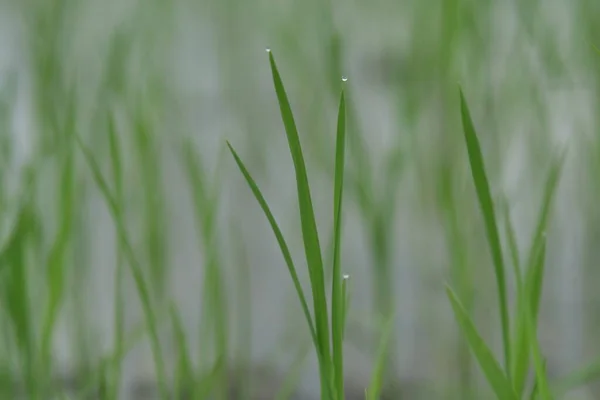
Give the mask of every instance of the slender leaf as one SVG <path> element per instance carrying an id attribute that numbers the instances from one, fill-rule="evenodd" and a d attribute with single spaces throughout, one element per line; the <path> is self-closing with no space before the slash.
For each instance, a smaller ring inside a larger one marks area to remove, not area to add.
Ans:
<path id="1" fill-rule="evenodd" d="M 299 137 L 291 108 L 272 52 L 269 50 L 269 59 L 275 88 L 294 166 L 296 178 L 302 233 L 313 298 L 318 348 L 322 362 L 320 362 L 320 370 L 322 390 L 329 391 L 331 383 L 331 360 L 328 316 L 322 255 L 306 169 Z"/>
<path id="2" fill-rule="evenodd" d="M 499 400 L 517 400 L 518 398 L 512 387 L 510 382 L 502 370 L 489 348 L 485 343 L 477 331 L 471 319 L 453 291 L 447 286 L 447 294 L 449 299 L 457 321 L 471 349 L 490 385 Z"/>
<path id="3" fill-rule="evenodd" d="M 341 229 L 343 188 L 344 176 L 345 144 L 345 105 L 344 92 L 342 91 L 340 98 L 338 117 L 335 170 L 334 209 L 334 251 L 332 285 L 332 339 L 335 387 L 336 393 L 338 399 L 344 399 L 344 386 L 343 349 L 345 302 L 343 287 L 343 279 L 341 271 Z"/>
<path id="4" fill-rule="evenodd" d="M 487 237 L 491 252 L 495 271 L 498 292 L 500 312 L 506 371 L 510 372 L 510 368 L 511 364 L 510 359 L 511 355 L 510 336 L 510 325 L 507 300 L 504 261 L 492 198 L 479 142 L 463 92 L 459 90 L 460 94 L 461 112 L 463 127 L 469 158 L 472 174 L 480 206 L 482 211 L 485 223 Z"/>
<path id="5" fill-rule="evenodd" d="M 254 195 L 269 222 L 274 233 L 282 253 L 299 299 L 301 304 L 302 309 L 308 324 L 311 336 L 315 345 L 318 346 L 315 328 L 302 287 L 299 280 L 288 246 L 278 225 L 265 199 L 257 185 L 240 158 L 229 142 L 227 144 L 237 165 L 242 173 Z"/>
<path id="6" fill-rule="evenodd" d="M 538 314 L 543 282 L 546 245 L 546 232 L 554 195 L 557 188 L 566 152 L 563 152 L 552 164 L 546 180 L 542 202 L 528 257 L 525 279 L 523 283 L 524 295 L 522 299 L 517 299 L 518 303 L 527 301 L 529 305 L 533 324 L 537 326 Z M 529 350 L 527 340 L 525 313 L 519 313 L 520 317 L 515 328 L 514 356 L 512 370 L 512 376 L 515 389 L 518 394 L 522 394 L 524 389 L 529 366 Z"/>

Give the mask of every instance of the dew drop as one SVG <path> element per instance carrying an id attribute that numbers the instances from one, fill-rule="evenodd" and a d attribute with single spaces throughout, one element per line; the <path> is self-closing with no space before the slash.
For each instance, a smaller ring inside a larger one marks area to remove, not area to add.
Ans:
<path id="1" fill-rule="evenodd" d="M 343 276 L 343 280 L 348 280 L 350 279 L 350 275 L 348 274 L 344 274 Z"/>
<path id="2" fill-rule="evenodd" d="M 347 76 L 342 76 L 341 80 L 343 81 L 341 82 L 347 82 L 348 80 Z"/>
<path id="3" fill-rule="evenodd" d="M 268 53 L 272 52 L 271 51 L 271 48 L 269 47 L 268 47 L 264 50 Z"/>

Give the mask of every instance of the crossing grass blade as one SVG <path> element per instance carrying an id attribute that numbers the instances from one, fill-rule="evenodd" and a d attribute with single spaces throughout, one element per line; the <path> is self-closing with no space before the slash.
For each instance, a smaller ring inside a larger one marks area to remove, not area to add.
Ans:
<path id="1" fill-rule="evenodd" d="M 525 278 L 523 284 L 523 296 L 517 299 L 517 307 L 521 308 L 521 303 L 525 302 L 529 304 L 533 324 L 537 326 L 538 315 L 544 275 L 546 240 L 546 232 L 549 221 L 551 207 L 558 184 L 566 152 L 562 152 L 555 160 L 551 167 L 546 180 L 542 202 L 530 248 L 526 268 Z M 513 355 L 512 377 L 514 386 L 518 394 L 522 394 L 524 389 L 529 366 L 529 358 L 530 352 L 527 337 L 525 313 L 519 313 L 520 317 L 516 322 Z"/>
<path id="2" fill-rule="evenodd" d="M 245 165 L 229 142 L 227 142 L 230 151 L 237 165 L 254 195 L 269 223 L 278 243 L 282 253 L 299 299 L 301 304 L 302 309 L 309 327 L 310 333 L 315 346 L 318 346 L 315 328 L 302 287 L 300 283 L 294 263 L 286 241 L 262 193 L 254 180 L 248 171 Z"/>
<path id="3" fill-rule="evenodd" d="M 92 153 L 83 143 L 79 136 L 75 134 L 75 139 L 83 154 L 86 161 L 92 172 L 94 180 L 104 199 L 114 220 L 118 236 L 123 248 L 124 255 L 127 259 L 127 264 L 133 277 L 146 320 L 154 361 L 159 392 L 162 399 L 169 398 L 166 384 L 163 358 L 158 333 L 156 317 L 152 305 L 149 289 L 144 277 L 141 266 L 136 256 L 132 246 L 129 240 L 122 211 L 110 190 Z"/>
<path id="4" fill-rule="evenodd" d="M 332 340 L 335 390 L 338 399 L 344 399 L 344 384 L 343 351 L 344 326 L 345 312 L 345 293 L 343 289 L 343 280 L 341 269 L 341 232 L 342 206 L 344 179 L 345 143 L 345 117 L 346 119 L 344 91 L 342 90 L 340 97 L 338 117 L 336 146 L 334 200 L 334 251 L 332 285 Z"/>
<path id="5" fill-rule="evenodd" d="M 460 96 L 461 114 L 464 134 L 468 152 L 472 175 L 480 206 L 483 214 L 486 230 L 487 237 L 490 248 L 495 271 L 498 292 L 503 341 L 505 368 L 508 373 L 511 365 L 510 326 L 506 289 L 504 261 L 496 219 L 493 202 L 479 142 L 465 97 L 461 89 L 459 89 Z"/>
<path id="6" fill-rule="evenodd" d="M 517 400 L 518 398 L 512 387 L 511 383 L 504 373 L 501 367 L 494 357 L 490 349 L 485 343 L 477 331 L 475 326 L 465 309 L 458 299 L 455 293 L 448 287 L 446 287 L 447 294 L 449 299 L 456 319 L 463 333 L 488 382 L 499 400 Z"/>
<path id="7" fill-rule="evenodd" d="M 328 316 L 322 255 L 305 163 L 300 141 L 290 104 L 272 52 L 268 52 L 274 85 L 287 138 L 294 165 L 297 187 L 297 191 L 303 240 L 311 284 L 315 314 L 316 334 L 318 342 L 318 351 L 320 355 L 320 364 L 321 387 L 324 396 L 330 389 L 332 373 Z"/>

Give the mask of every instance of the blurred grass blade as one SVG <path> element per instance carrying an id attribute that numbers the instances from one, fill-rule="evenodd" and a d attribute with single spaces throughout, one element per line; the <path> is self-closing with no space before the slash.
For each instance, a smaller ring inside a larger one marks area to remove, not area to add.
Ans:
<path id="1" fill-rule="evenodd" d="M 35 371 L 35 355 L 33 338 L 32 315 L 29 297 L 28 270 L 26 261 L 27 245 L 35 222 L 35 218 L 31 204 L 27 202 L 20 209 L 15 226 L 7 242 L 0 253 L 0 264 L 5 265 L 1 283 L 2 306 L 7 314 L 9 323 L 13 333 L 22 363 L 22 372 L 24 374 L 27 396 L 36 399 L 38 386 Z"/>
<path id="2" fill-rule="evenodd" d="M 83 143 L 78 135 L 74 136 L 92 172 L 94 180 L 105 200 L 117 228 L 118 237 L 123 247 L 124 254 L 128 260 L 127 264 L 130 268 L 142 306 L 146 320 L 156 372 L 159 391 L 162 399 L 168 399 L 168 392 L 165 379 L 166 379 L 162 354 L 158 333 L 156 319 L 152 305 L 148 287 L 145 281 L 141 266 L 136 257 L 132 246 L 128 238 L 124 217 L 121 209 L 119 205 L 116 201 L 101 173 L 100 168 L 91 152 Z"/>
<path id="3" fill-rule="evenodd" d="M 285 261 L 299 299 L 306 319 L 309 326 L 311 337 L 316 347 L 318 345 L 315 328 L 302 287 L 299 280 L 289 249 L 281 231 L 263 195 L 242 161 L 237 154 L 229 142 L 226 142 L 229 148 L 239 169 L 242 173 L 271 226 L 283 255 Z"/>
<path id="4" fill-rule="evenodd" d="M 489 243 L 495 270 L 498 292 L 503 342 L 506 371 L 510 374 L 510 368 L 511 364 L 510 359 L 511 355 L 510 336 L 510 325 L 507 300 L 504 263 L 503 255 L 496 220 L 495 212 L 480 146 L 479 142 L 462 89 L 459 89 L 460 95 L 462 123 L 467 147 L 472 174 L 478 198 L 483 215 L 485 223 L 487 238 Z"/>
<path id="5" fill-rule="evenodd" d="M 46 368 L 50 368 L 51 349 L 54 329 L 65 292 L 66 259 L 73 223 L 74 182 L 74 168 L 73 153 L 69 147 L 62 165 L 58 216 L 60 216 L 60 225 L 47 260 L 46 273 L 48 292 L 44 319 L 42 331 L 41 348 L 42 365 L 46 373 Z"/>
<path id="6" fill-rule="evenodd" d="M 193 383 L 194 375 L 192 363 L 189 356 L 190 354 L 184 328 L 178 311 L 174 303 L 172 302 L 169 308 L 171 323 L 177 349 L 177 365 L 175 369 L 175 396 L 183 396 L 186 391 L 193 389 Z M 188 394 L 193 397 L 193 393 Z"/>
<path id="7" fill-rule="evenodd" d="M 375 364 L 372 372 L 368 389 L 366 393 L 366 400 L 379 400 L 380 398 L 383 386 L 383 381 L 386 372 L 385 368 L 387 364 L 387 360 L 390 355 L 389 350 L 390 341 L 392 336 L 394 319 L 392 314 L 387 319 L 383 326 L 376 359 L 375 360 Z"/>
<path id="8" fill-rule="evenodd" d="M 334 251 L 332 285 L 332 309 L 331 313 L 332 323 L 332 345 L 333 351 L 334 373 L 336 395 L 338 399 L 344 399 L 343 339 L 344 335 L 345 301 L 343 286 L 343 279 L 341 271 L 341 230 L 343 189 L 344 177 L 345 145 L 345 104 L 344 93 L 342 89 L 340 97 L 338 117 L 336 148 L 335 171 L 334 208 Z"/>
<path id="9" fill-rule="evenodd" d="M 447 286 L 447 294 L 451 304 L 456 319 L 460 327 L 465 338 L 468 342 L 471 349 L 490 385 L 499 400 L 517 400 L 518 398 L 505 374 L 488 347 L 478 333 L 471 319 L 453 291 Z"/>
<path id="10" fill-rule="evenodd" d="M 527 301 L 531 314 L 533 324 L 537 326 L 538 315 L 544 276 L 546 245 L 546 232 L 550 214 L 552 202 L 557 188 L 566 152 L 562 152 L 556 159 L 551 166 L 545 185 L 544 192 L 535 230 L 532 240 L 527 262 L 524 286 L 524 298 L 516 300 L 520 302 Z M 517 322 L 515 329 L 514 356 L 512 370 L 512 376 L 515 389 L 518 394 L 522 394 L 524 389 L 529 366 L 529 351 L 527 340 L 525 313 L 520 313 L 521 318 Z"/>
<path id="11" fill-rule="evenodd" d="M 299 137 L 291 108 L 272 52 L 268 51 L 269 59 L 275 88 L 294 166 L 297 186 L 299 207 L 304 247 L 310 276 L 314 307 L 316 330 L 318 342 L 318 351 L 320 355 L 320 370 L 322 390 L 330 390 L 331 380 L 331 359 L 328 314 L 323 265 L 321 250 L 305 164 Z"/>

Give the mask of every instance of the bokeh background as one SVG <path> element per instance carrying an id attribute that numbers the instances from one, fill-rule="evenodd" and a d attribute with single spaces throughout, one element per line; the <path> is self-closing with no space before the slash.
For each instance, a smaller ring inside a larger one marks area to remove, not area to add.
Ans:
<path id="1" fill-rule="evenodd" d="M 515 226 L 518 246 L 526 255 L 551 160 L 563 147 L 568 150 L 548 232 L 547 262 L 539 332 L 550 376 L 558 379 L 600 358 L 599 331 L 600 157 L 600 52 L 600 3 L 589 0 L 403 0 L 339 1 L 143 0 L 3 0 L 0 6 L 0 244 L 9 249 L 17 225 L 26 220 L 18 246 L 23 274 L 3 270 L 0 360 L 5 387 L 19 387 L 32 351 L 47 336 L 48 371 L 77 394 L 84 382 L 91 382 L 100 362 L 119 348 L 127 348 L 115 372 L 120 376 L 119 399 L 154 398 L 155 366 L 147 339 L 140 297 L 105 197 L 75 140 L 76 134 L 90 150 L 121 208 L 123 222 L 146 280 L 157 321 L 167 373 L 176 369 L 179 343 L 171 319 L 176 308 L 192 357 L 204 371 L 225 353 L 227 386 L 238 391 L 230 398 L 318 398 L 318 373 L 306 326 L 280 251 L 265 218 L 225 147 L 228 139 L 247 164 L 273 209 L 307 285 L 292 163 L 278 109 L 265 48 L 272 48 L 293 108 L 305 153 L 326 260 L 330 260 L 335 124 L 341 76 L 347 76 L 349 130 L 342 261 L 343 271 L 350 275 L 352 296 L 346 341 L 346 371 L 349 384 L 360 399 L 369 380 L 384 314 L 395 311 L 395 329 L 389 355 L 389 398 L 424 399 L 491 399 L 449 309 L 443 284 L 453 284 L 485 337 L 499 350 L 500 330 L 493 270 L 463 142 L 458 104 L 458 83 L 464 89 L 479 134 L 499 215 L 508 213 Z M 600 396 L 592 384 L 569 394 L 574 399 L 594 399 Z"/>

